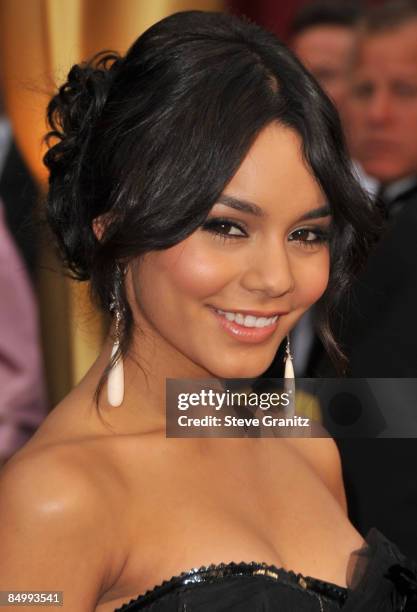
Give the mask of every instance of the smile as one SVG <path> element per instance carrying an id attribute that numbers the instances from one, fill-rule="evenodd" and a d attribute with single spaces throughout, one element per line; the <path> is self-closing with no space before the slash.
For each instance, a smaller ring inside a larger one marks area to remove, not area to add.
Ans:
<path id="1" fill-rule="evenodd" d="M 249 343 L 259 343 L 268 339 L 276 331 L 280 318 L 280 314 L 276 314 L 268 316 L 257 316 L 259 313 L 251 314 L 235 311 L 229 311 L 211 307 L 211 309 L 222 329 L 229 335 L 240 342 Z"/>
<path id="2" fill-rule="evenodd" d="M 234 321 L 240 325 L 250 328 L 256 327 L 257 328 L 261 328 L 270 326 L 275 323 L 278 319 L 278 315 L 273 316 L 268 318 L 264 317 L 257 317 L 253 315 L 245 315 L 241 313 L 219 310 L 221 309 L 216 309 L 217 313 L 223 316 L 229 321 L 233 322 Z"/>

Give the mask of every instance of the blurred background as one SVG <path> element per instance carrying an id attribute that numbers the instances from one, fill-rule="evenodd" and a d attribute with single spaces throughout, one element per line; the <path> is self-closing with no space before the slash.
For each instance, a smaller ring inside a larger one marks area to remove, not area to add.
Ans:
<path id="1" fill-rule="evenodd" d="M 338 108 L 356 158 L 354 138 L 349 137 L 349 68 L 354 52 L 356 23 L 361 11 L 381 1 L 346 2 L 334 0 L 324 8 L 308 0 L 278 1 L 268 0 L 0 0 L 0 258 L 0 460 L 8 457 L 30 436 L 48 412 L 81 378 L 95 359 L 105 331 L 105 323 L 90 304 L 86 283 L 76 284 L 64 277 L 50 244 L 44 239 L 38 221 L 48 180 L 41 160 L 45 150 L 42 140 L 46 132 L 45 109 L 53 89 L 62 82 L 71 66 L 103 49 L 112 49 L 124 53 L 137 36 L 156 21 L 176 11 L 193 9 L 226 11 L 246 16 L 275 33 L 294 50 L 327 90 Z M 378 183 L 357 164 L 357 171 L 370 193 L 376 190 Z M 301 347 L 298 353 L 300 374 L 305 366 Z"/>

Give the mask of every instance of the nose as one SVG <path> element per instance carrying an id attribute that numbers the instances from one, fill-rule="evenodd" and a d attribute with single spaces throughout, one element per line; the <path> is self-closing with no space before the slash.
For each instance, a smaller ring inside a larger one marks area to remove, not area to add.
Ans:
<path id="1" fill-rule="evenodd" d="M 368 103 L 368 107 L 367 111 L 368 119 L 371 123 L 376 124 L 386 123 L 391 118 L 392 110 L 392 104 L 391 97 L 388 91 L 382 90 L 377 90 L 374 94 L 370 99 Z"/>
<path id="2" fill-rule="evenodd" d="M 293 291 L 295 287 L 295 281 L 289 257 L 285 247 L 281 244 L 277 244 L 276 238 L 273 245 L 269 242 L 265 241 L 263 248 L 257 248 L 255 253 L 251 253 L 241 278 L 241 285 L 247 290 L 253 292 L 258 292 L 270 298 L 282 296 Z"/>

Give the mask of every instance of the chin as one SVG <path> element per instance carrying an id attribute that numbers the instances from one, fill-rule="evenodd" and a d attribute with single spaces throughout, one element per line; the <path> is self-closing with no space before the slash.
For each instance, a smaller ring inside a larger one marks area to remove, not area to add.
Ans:
<path id="1" fill-rule="evenodd" d="M 226 365 L 224 364 L 220 364 L 212 370 L 212 376 L 217 378 L 232 379 L 248 378 L 249 379 L 257 378 L 263 374 L 268 369 L 272 362 L 268 361 L 263 363 L 245 364 L 240 363 Z"/>
<path id="2" fill-rule="evenodd" d="M 375 177 L 379 181 L 383 183 L 389 183 L 397 180 L 407 175 L 407 172 L 400 168 L 393 167 L 388 164 L 375 163 L 373 164 L 371 163 L 366 165 L 364 163 L 363 167 L 366 173 L 370 176 Z"/>

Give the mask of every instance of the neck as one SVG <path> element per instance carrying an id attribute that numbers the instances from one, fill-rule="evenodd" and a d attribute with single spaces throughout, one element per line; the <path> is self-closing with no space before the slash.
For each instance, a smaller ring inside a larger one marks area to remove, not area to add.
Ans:
<path id="1" fill-rule="evenodd" d="M 123 359 L 124 375 L 124 398 L 122 404 L 118 407 L 113 407 L 108 404 L 107 397 L 107 384 L 104 385 L 99 399 L 99 410 L 106 420 L 110 420 L 113 425 L 116 419 L 116 428 L 121 428 L 124 433 L 138 433 L 146 431 L 165 430 L 166 412 L 166 379 L 205 379 L 214 377 L 211 373 L 191 361 L 161 338 L 153 336 L 148 331 L 141 334 L 136 332 L 128 355 Z M 79 385 L 92 400 L 96 386 L 109 361 L 113 342 L 112 337 L 109 333 L 98 358 Z"/>

